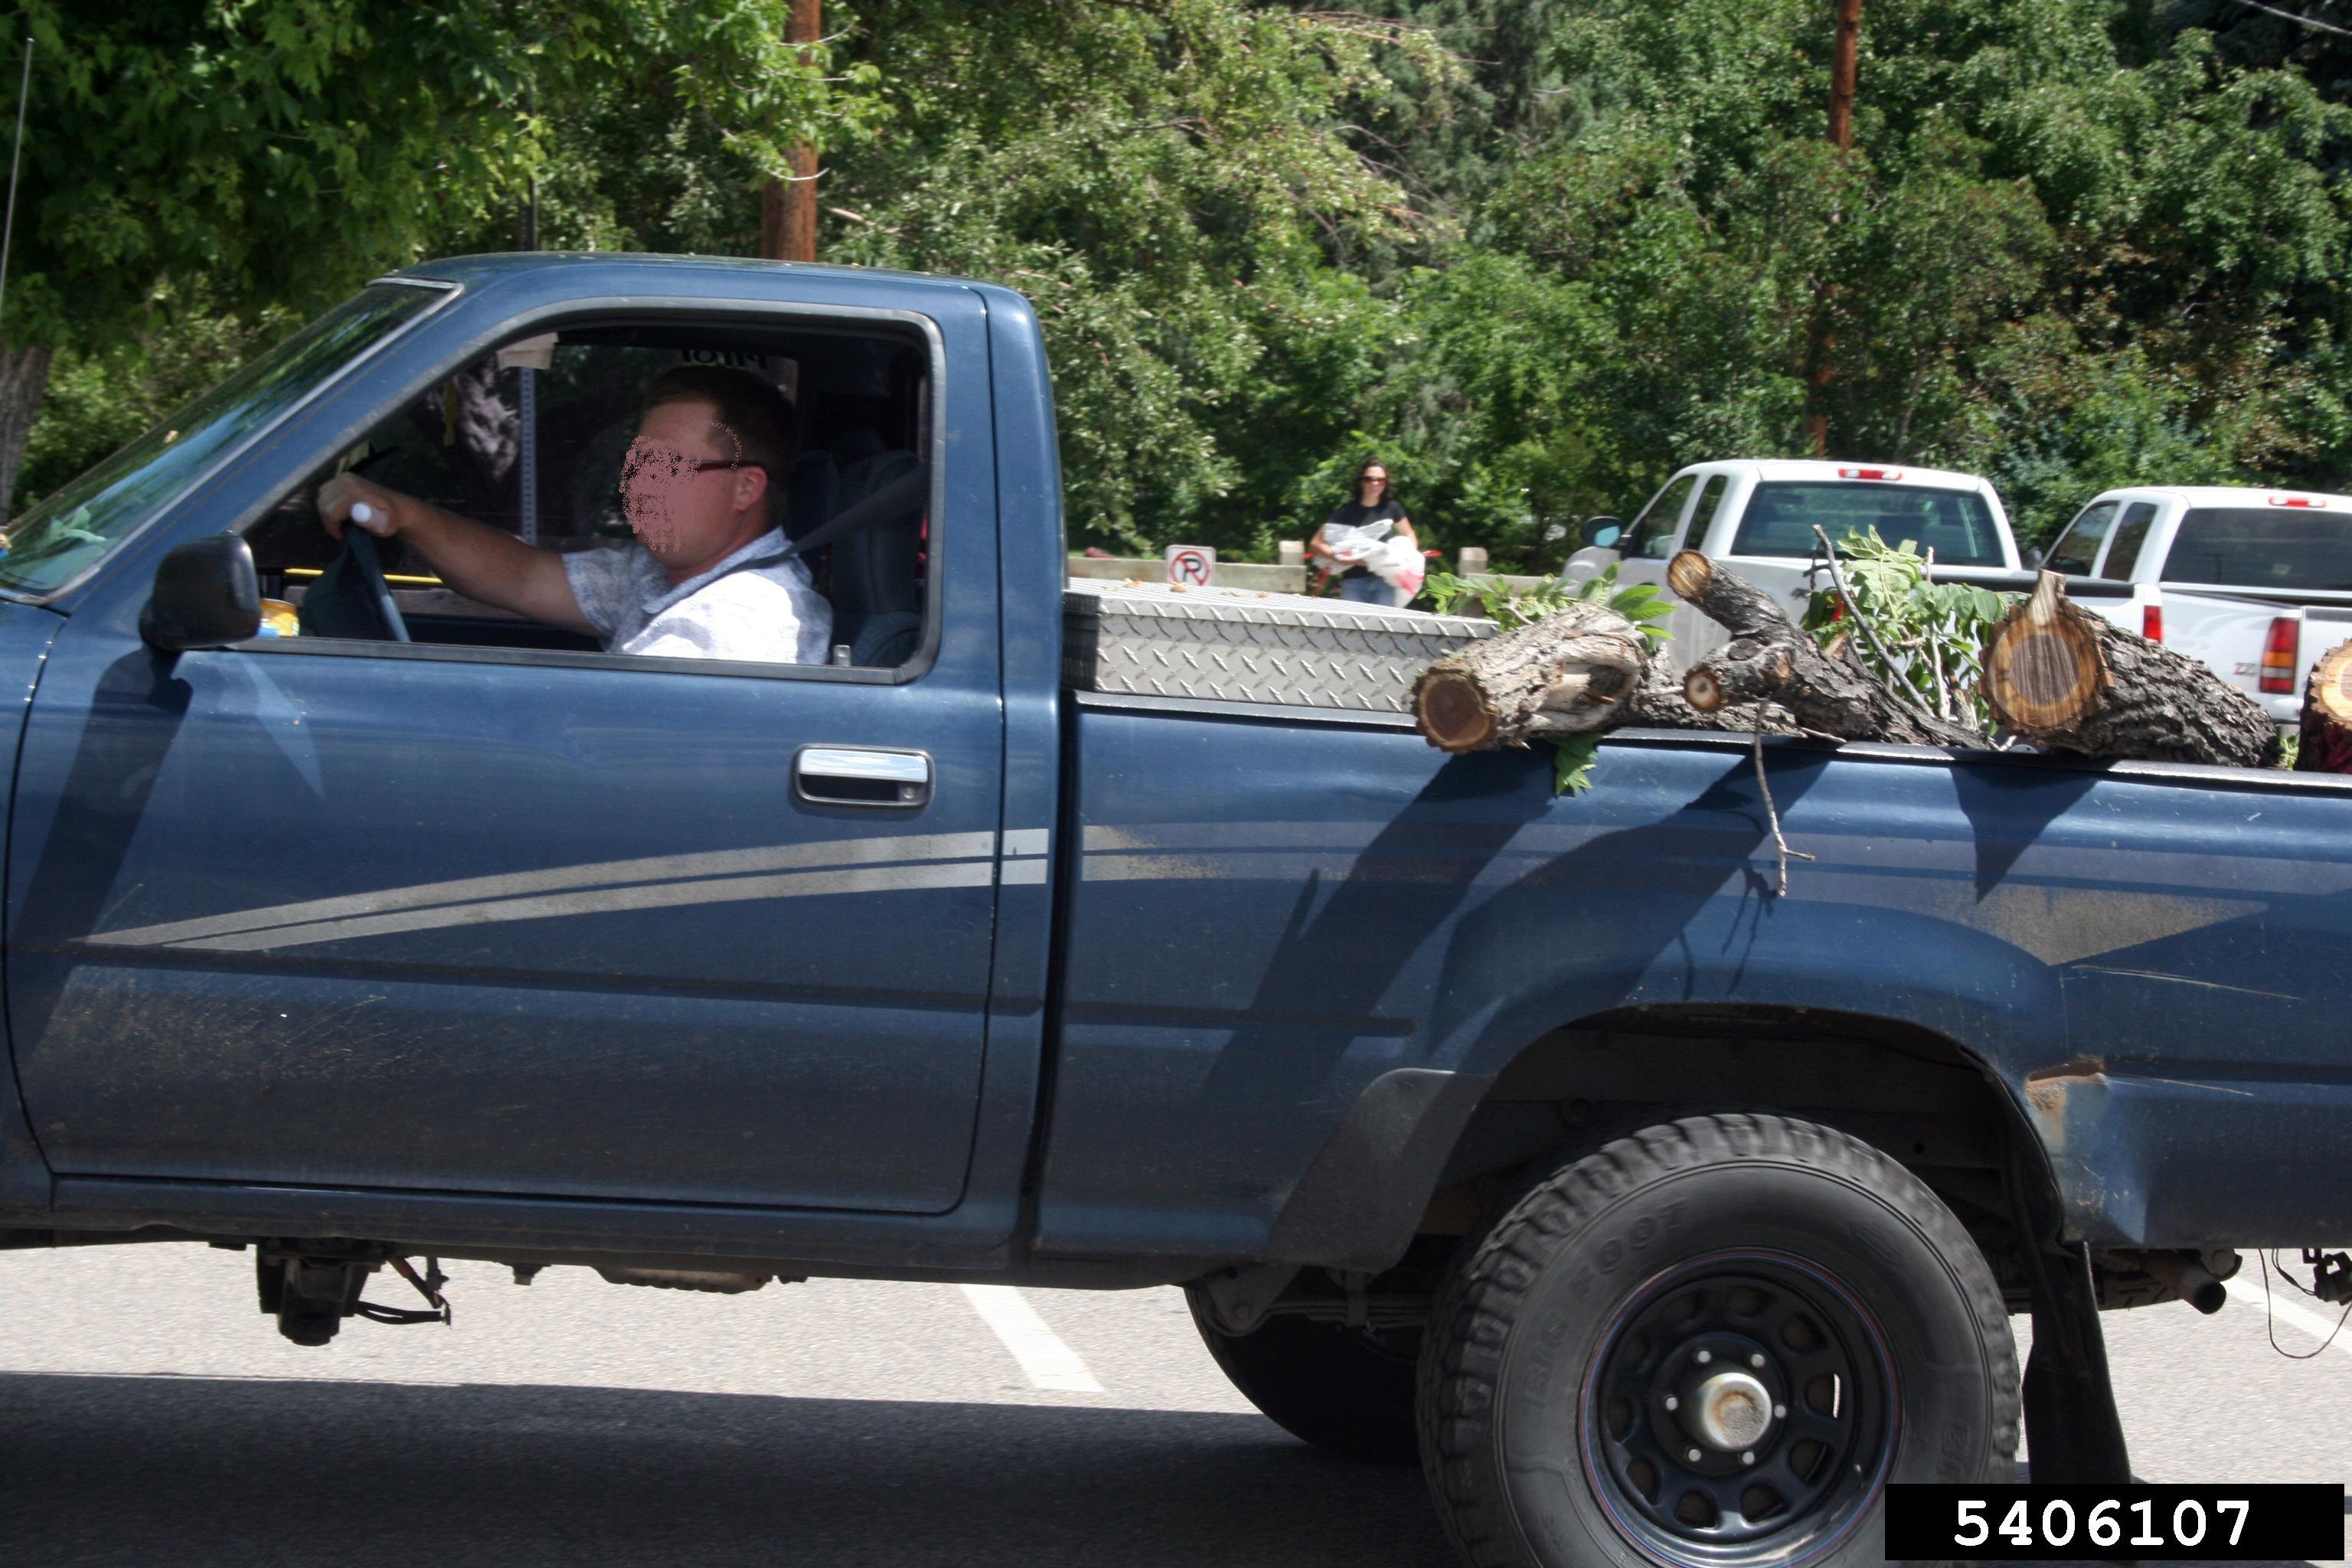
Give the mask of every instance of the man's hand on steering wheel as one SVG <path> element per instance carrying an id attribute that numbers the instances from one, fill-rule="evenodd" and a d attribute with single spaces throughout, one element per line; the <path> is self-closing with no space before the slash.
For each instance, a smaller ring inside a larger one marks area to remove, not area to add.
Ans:
<path id="1" fill-rule="evenodd" d="M 317 497 L 318 511 L 328 532 L 338 540 L 343 537 L 346 521 L 353 521 L 376 537 L 388 538 L 400 530 L 399 495 L 352 472 L 336 474 L 320 486 Z M 353 517 L 354 508 L 364 504 L 367 515 Z"/>
<path id="2" fill-rule="evenodd" d="M 387 538 L 400 531 L 403 517 L 399 495 L 347 471 L 334 476 L 320 488 L 317 501 L 321 521 L 331 535 L 343 541 L 343 554 L 361 581 L 362 591 L 373 608 L 386 639 L 405 644 L 412 640 L 373 547 L 373 538 Z M 347 535 L 347 523 L 358 524 L 360 535 Z"/>

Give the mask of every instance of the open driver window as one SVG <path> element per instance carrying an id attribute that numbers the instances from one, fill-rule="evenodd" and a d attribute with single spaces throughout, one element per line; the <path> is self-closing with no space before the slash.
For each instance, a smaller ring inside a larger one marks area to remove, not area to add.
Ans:
<path id="1" fill-rule="evenodd" d="M 793 447 L 767 479 L 767 519 L 793 544 L 877 496 L 907 497 L 858 510 L 869 521 L 799 558 L 831 619 L 818 656 L 826 663 L 895 668 L 923 646 L 932 540 L 920 480 L 929 432 L 930 364 L 923 340 L 910 331 L 797 321 L 787 328 L 677 321 L 589 321 L 530 333 L 414 393 L 361 439 L 308 474 L 247 531 L 267 598 L 266 636 L 377 636 L 322 612 L 351 566 L 316 510 L 318 489 L 341 469 L 559 556 L 613 550 L 604 563 L 619 564 L 636 542 L 623 500 L 624 471 L 650 387 L 677 366 L 723 366 L 774 389 L 788 412 Z M 605 650 L 599 638 L 457 592 L 425 554 L 399 534 L 374 542 L 377 563 L 410 640 L 417 644 L 591 654 Z M 791 572 L 757 550 L 740 569 Z"/>

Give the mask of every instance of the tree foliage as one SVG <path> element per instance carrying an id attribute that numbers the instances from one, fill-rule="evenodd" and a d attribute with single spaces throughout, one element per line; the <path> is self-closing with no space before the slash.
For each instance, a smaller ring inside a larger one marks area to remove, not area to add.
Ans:
<path id="1" fill-rule="evenodd" d="M 861 128 L 866 106 L 855 83 L 826 83 L 827 50 L 806 61 L 782 43 L 787 0 L 451 0 L 432 6 L 385 6 L 355 0 L 26 0 L 0 23 L 0 56 L 15 62 L 29 35 L 36 49 L 1 342 L 12 356 L 67 350 L 66 379 L 148 363 L 159 383 L 202 344 L 245 341 L 275 312 L 311 313 L 381 269 L 411 263 L 458 237 L 505 230 L 517 196 L 542 172 L 572 167 L 551 135 L 555 121 L 624 100 L 661 104 L 671 120 L 706 132 L 695 163 L 704 176 L 740 188 L 782 163 L 788 142 Z M 14 472 L 16 452 L 0 428 L 0 477 Z M 81 396 L 67 417 L 89 421 L 93 399 Z"/>
<path id="2" fill-rule="evenodd" d="M 1462 437 L 1479 419 L 1421 420 L 1409 410 L 1448 390 L 1469 405 L 1487 365 L 1538 391 L 1538 406 L 1471 438 L 1479 458 L 1449 461 L 1450 535 L 1475 534 L 1522 566 L 1549 565 L 1559 550 L 1559 514 L 1632 508 L 1676 467 L 1707 456 L 1803 456 L 1808 407 L 1824 414 L 1834 455 L 1975 469 L 1993 476 L 2028 533 L 2045 535 L 2104 482 L 2273 478 L 2340 485 L 2347 458 L 2337 285 L 2347 240 L 2338 160 L 2348 124 L 2342 106 L 2294 67 L 2241 65 L 2203 32 L 2134 25 L 2145 9 L 2100 0 L 1871 0 L 1865 15 L 1854 153 L 1842 157 L 1825 144 L 1830 6 L 1809 0 L 1581 0 L 1559 11 L 1541 64 L 1496 68 L 1559 82 L 1544 126 L 1498 181 L 1465 173 L 1475 262 L 1428 270 L 1402 292 L 1419 350 L 1398 366 L 1384 432 L 1412 453 Z"/>
<path id="3" fill-rule="evenodd" d="M 990 277 L 1021 289 L 1037 306 L 1055 361 L 1067 516 L 1077 538 L 1140 547 L 1186 524 L 1229 545 L 1269 549 L 1286 468 L 1348 430 L 1350 403 L 1378 371 L 1388 311 L 1334 256 L 1435 232 L 1359 154 L 1340 118 L 1348 101 L 1378 84 L 1383 58 L 1413 60 L 1442 89 L 1451 63 L 1414 30 L 1359 16 L 1213 0 L 1069 0 L 1034 6 L 982 7 L 954 0 L 867 0 L 856 8 L 861 58 L 877 68 L 891 117 L 889 133 L 843 153 L 824 193 L 836 225 L 828 237 L 829 258 Z"/>
<path id="4" fill-rule="evenodd" d="M 1937 583 L 1930 580 L 1929 563 L 1911 539 L 1887 542 L 1874 529 L 1837 541 L 1846 596 L 1826 588 L 1813 593 L 1803 625 L 1826 647 L 1842 646 L 1850 658 L 1895 689 L 1906 690 L 1940 719 L 1967 723 L 1989 734 L 1994 727 L 1991 710 L 1979 691 L 1982 651 L 1992 631 L 2016 604 L 2016 595 L 2004 595 L 1965 583 Z"/>
<path id="5" fill-rule="evenodd" d="M 784 0 L 453 0 L 431 6 L 387 7 L 353 0 L 118 0 L 112 5 L 28 0 L 0 24 L 0 48 L 12 62 L 29 31 L 36 62 L 8 299 L 8 342 L 94 345 L 149 313 L 160 285 L 204 283 L 215 309 L 312 308 L 341 295 L 371 271 L 416 259 L 431 244 L 510 201 L 550 161 L 544 106 L 599 101 L 633 89 L 656 90 L 714 124 L 738 175 L 782 165 L 784 146 L 801 135 L 824 135 L 842 116 L 816 63 L 782 46 Z"/>
<path id="6" fill-rule="evenodd" d="M 2346 291 L 2352 49 L 2227 0 L 1867 0 L 1853 151 L 1826 146 L 1830 0 L 1401 0 L 1390 20 L 1276 0 L 832 0 L 829 41 L 806 63 L 782 40 L 783 1 L 474 0 L 403 10 L 336 0 L 226 0 L 78 8 L 36 0 L 19 12 L 43 38 L 27 187 L 7 324 L 72 345 L 36 474 L 65 467 L 69 438 L 148 405 L 112 388 L 237 351 L 270 307 L 304 312 L 372 268 L 421 253 L 509 245 L 520 193 L 535 181 L 543 245 L 749 252 L 758 233 L 758 185 L 794 136 L 823 146 L 824 257 L 992 278 L 1035 300 L 1055 363 L 1073 542 L 1136 549 L 1183 538 L 1248 556 L 1316 527 L 1363 457 L 1381 457 L 1430 543 L 1486 545 L 1498 569 L 1556 569 L 1580 517 L 1632 510 L 1676 467 L 1708 457 L 1803 455 L 1809 412 L 1824 417 L 1833 455 L 1987 473 L 2029 537 L 2046 536 L 2099 487 L 2135 480 L 2352 485 Z"/>

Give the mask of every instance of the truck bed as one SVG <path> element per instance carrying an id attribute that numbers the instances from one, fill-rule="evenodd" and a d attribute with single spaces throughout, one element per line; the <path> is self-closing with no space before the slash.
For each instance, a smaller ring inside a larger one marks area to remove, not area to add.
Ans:
<path id="1" fill-rule="evenodd" d="M 2205 1248 L 2352 1233 L 2337 1130 L 2352 1109 L 2352 976 L 2339 962 L 2352 921 L 2352 779 L 1768 739 L 1763 755 L 1790 846 L 1805 853 L 1781 898 L 1747 737 L 1628 731 L 1609 737 L 1588 792 L 1554 798 L 1548 756 L 1518 752 L 1446 758 L 1396 719 L 1080 692 L 1066 711 L 1065 1007 L 1038 1224 L 1042 1249 L 1116 1256 L 1212 1243 L 1238 1256 L 1311 1253 L 1291 1188 L 1300 1170 L 1356 1137 L 1391 1140 L 1394 1164 L 1453 1100 L 1475 1100 L 1533 1039 L 1580 1022 L 1641 1027 L 1737 1006 L 1817 1023 L 1824 1043 L 1863 1016 L 1955 1044 L 2050 1149 L 2070 1232 L 2099 1245 Z M 1690 1085 L 1658 1084 L 1657 1102 L 1688 1099 Z"/>

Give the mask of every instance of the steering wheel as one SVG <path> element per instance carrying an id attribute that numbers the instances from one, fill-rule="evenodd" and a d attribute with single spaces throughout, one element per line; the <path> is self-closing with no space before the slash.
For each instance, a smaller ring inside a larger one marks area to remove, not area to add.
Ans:
<path id="1" fill-rule="evenodd" d="M 413 640 L 385 580 L 373 536 L 353 521 L 345 526 L 341 548 L 305 594 L 298 616 L 300 633 L 306 637 L 404 642 Z"/>
<path id="2" fill-rule="evenodd" d="M 344 551 L 352 570 L 358 574 L 362 593 L 370 599 L 386 631 L 389 640 L 404 643 L 413 641 L 383 571 L 373 534 L 354 522 L 345 528 Z"/>
<path id="3" fill-rule="evenodd" d="M 305 635 L 406 642 L 413 640 L 389 588 L 373 536 L 359 523 L 368 511 L 367 502 L 359 502 L 343 528 L 341 549 L 306 595 L 299 616 L 300 628 Z M 385 447 L 348 461 L 337 471 L 361 474 L 398 449 Z"/>

